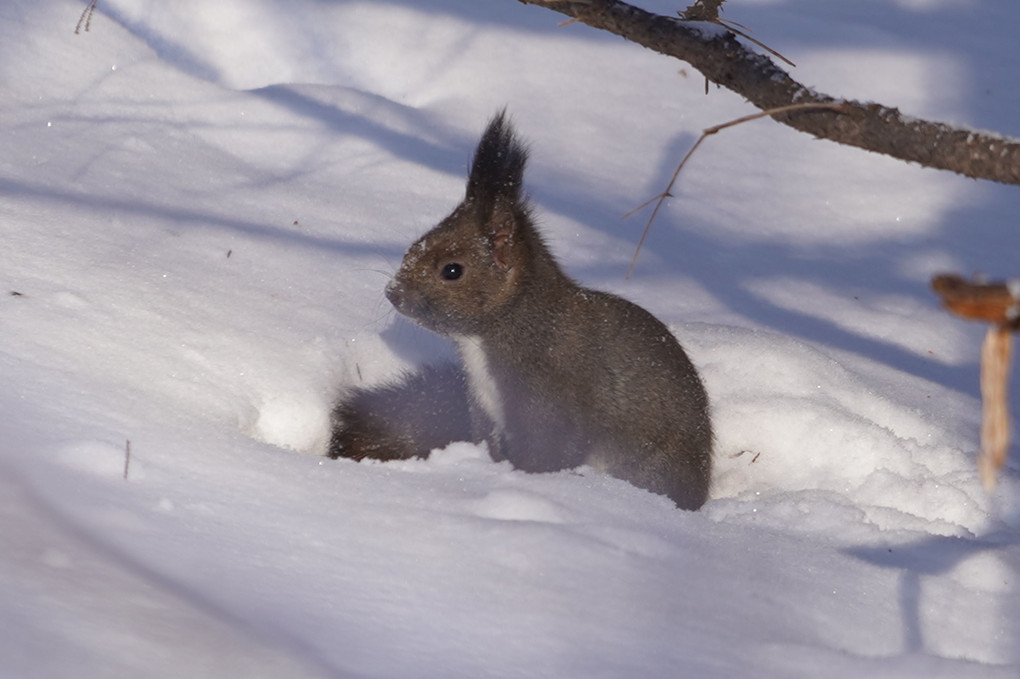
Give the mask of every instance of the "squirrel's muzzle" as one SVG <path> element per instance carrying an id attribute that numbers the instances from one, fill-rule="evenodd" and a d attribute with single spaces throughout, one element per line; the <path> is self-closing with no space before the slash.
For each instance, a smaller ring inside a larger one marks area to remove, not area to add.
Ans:
<path id="1" fill-rule="evenodd" d="M 385 295 L 387 299 L 398 311 L 402 311 L 401 308 L 404 302 L 405 296 L 401 288 L 395 279 L 386 286 Z"/>

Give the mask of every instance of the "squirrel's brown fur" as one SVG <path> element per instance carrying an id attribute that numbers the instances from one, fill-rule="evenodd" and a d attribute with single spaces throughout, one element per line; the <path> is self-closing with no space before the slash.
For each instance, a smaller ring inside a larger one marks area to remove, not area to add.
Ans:
<path id="1" fill-rule="evenodd" d="M 586 464 L 673 499 L 680 508 L 698 509 L 707 499 L 712 463 L 712 433 L 707 396 L 696 370 L 667 327 L 643 308 L 614 295 L 581 287 L 563 273 L 535 227 L 522 185 L 527 153 L 502 112 L 491 121 L 475 153 L 463 202 L 443 221 L 411 246 L 385 294 L 400 314 L 456 341 L 464 366 L 455 379 L 465 386 L 464 402 L 440 409 L 451 425 L 446 436 L 414 432 L 417 426 L 404 426 L 390 405 L 400 399 L 371 397 L 365 390 L 339 403 L 336 412 L 331 456 L 350 456 L 347 441 L 377 438 L 387 443 L 368 456 L 383 459 L 425 454 L 437 439 L 455 440 L 464 434 L 463 415 L 466 406 L 470 440 L 487 442 L 492 455 L 528 472 L 554 471 Z M 405 398 L 407 406 L 420 409 L 430 397 L 450 399 L 450 372 L 433 389 L 423 377 L 408 378 L 379 392 L 392 396 L 405 390 L 418 391 L 418 398 Z"/>

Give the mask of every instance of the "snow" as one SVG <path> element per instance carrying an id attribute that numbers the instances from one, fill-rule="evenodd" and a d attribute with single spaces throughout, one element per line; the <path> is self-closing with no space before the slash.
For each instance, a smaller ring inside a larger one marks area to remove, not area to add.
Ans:
<path id="1" fill-rule="evenodd" d="M 737 96 L 705 84 L 691 67 L 515 1 L 342 2 L 101 0 L 89 33 L 72 33 L 84 2 L 11 0 L 0 7 L 0 406 L 0 677 L 665 677 L 1015 677 L 1020 669 L 1020 481 L 1016 450 L 993 495 L 983 492 L 975 463 L 979 425 L 978 352 L 984 329 L 939 311 L 926 284 L 936 272 L 1016 276 L 1016 188 L 972 181 L 813 139 L 765 120 L 728 129 L 701 145 L 654 226 L 631 279 L 624 278 L 647 212 L 621 222 L 619 216 L 659 192 L 702 129 L 752 112 Z M 718 434 L 717 473 L 710 501 L 696 514 L 591 469 L 532 476 L 492 462 L 476 445 L 455 444 L 424 461 L 367 464 L 323 459 L 331 400 L 346 386 L 381 382 L 404 368 L 453 355 L 450 344 L 396 316 L 381 293 L 406 248 L 462 198 L 466 165 L 487 118 L 506 104 L 533 153 L 526 182 L 551 245 L 576 279 L 638 301 L 670 325 L 706 378 Z M 987 3 L 977 15 L 964 0 L 788 3 L 730 0 L 725 14 L 798 63 L 793 76 L 821 92 L 882 102 L 910 113 L 1017 136 L 1015 3 Z M 669 14 L 678 8 L 657 0 L 647 8 Z"/>

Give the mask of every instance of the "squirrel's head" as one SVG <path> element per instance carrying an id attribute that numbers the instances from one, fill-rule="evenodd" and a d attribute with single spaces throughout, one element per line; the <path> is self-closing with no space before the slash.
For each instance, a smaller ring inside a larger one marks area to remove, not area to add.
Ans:
<path id="1" fill-rule="evenodd" d="M 536 258 L 550 258 L 531 222 L 527 200 L 522 191 L 523 173 L 528 153 L 515 135 L 503 111 L 490 122 L 476 150 L 468 179 L 465 199 L 449 216 L 410 247 L 399 270 L 385 290 L 387 297 L 398 311 L 428 328 L 443 334 L 472 334 L 488 323 L 490 314 L 497 313 L 520 289 L 523 280 L 534 267 Z"/>

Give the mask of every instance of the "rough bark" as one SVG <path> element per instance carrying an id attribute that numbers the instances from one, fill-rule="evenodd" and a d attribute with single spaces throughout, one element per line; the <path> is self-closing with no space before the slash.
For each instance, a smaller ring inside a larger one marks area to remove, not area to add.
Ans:
<path id="1" fill-rule="evenodd" d="M 839 111 L 825 110 L 800 111 L 772 116 L 779 122 L 812 135 L 934 168 L 952 171 L 969 177 L 1020 185 L 1020 140 L 991 133 L 923 120 L 904 115 L 897 109 L 875 103 L 844 100 L 817 92 L 799 83 L 765 56 L 744 45 L 731 33 L 717 23 L 683 21 L 680 17 L 656 15 L 618 0 L 518 0 L 523 3 L 552 9 L 596 28 L 608 31 L 660 53 L 683 60 L 699 71 L 710 81 L 734 91 L 762 110 L 809 102 L 839 104 Z"/>

